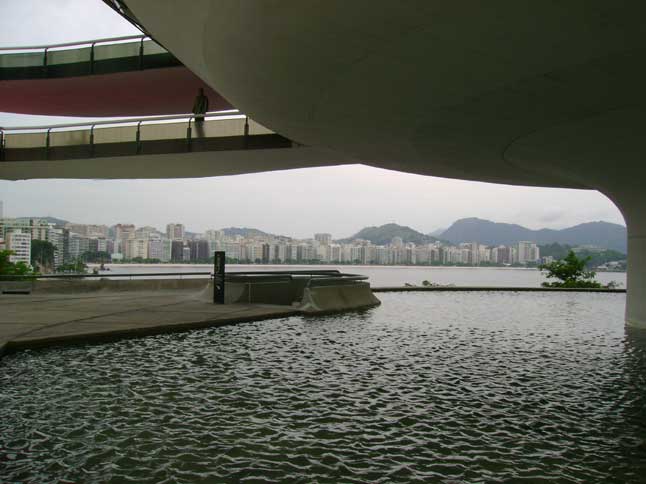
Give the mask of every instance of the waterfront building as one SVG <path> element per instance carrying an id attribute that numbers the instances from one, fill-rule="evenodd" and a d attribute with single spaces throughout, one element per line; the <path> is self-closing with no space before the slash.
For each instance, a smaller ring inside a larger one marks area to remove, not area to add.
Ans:
<path id="1" fill-rule="evenodd" d="M 185 236 L 185 228 L 183 224 L 177 223 L 169 223 L 166 227 L 166 236 L 171 240 L 184 240 Z"/>
<path id="2" fill-rule="evenodd" d="M 155 259 L 163 261 L 164 257 L 164 246 L 162 238 L 152 238 L 148 240 L 148 259 Z"/>
<path id="3" fill-rule="evenodd" d="M 31 256 L 31 234 L 29 230 L 14 228 L 16 229 L 11 229 L 6 232 L 4 238 L 4 244 L 7 250 L 14 252 L 9 257 L 9 261 L 14 263 L 19 262 L 23 262 L 30 266 Z"/>
<path id="4" fill-rule="evenodd" d="M 0 237 L 6 237 L 6 232 L 10 230 L 20 230 L 30 233 L 33 240 L 48 240 L 48 232 L 54 226 L 43 219 L 33 218 L 9 218 L 5 219 L 0 219 Z"/>
<path id="5" fill-rule="evenodd" d="M 169 262 L 171 261 L 172 253 L 172 242 L 170 239 L 166 238 L 162 238 L 161 240 L 162 246 L 162 250 L 160 258 L 161 262 Z"/>
<path id="6" fill-rule="evenodd" d="M 529 262 L 535 262 L 540 259 L 539 249 L 535 243 L 528 241 L 520 241 L 517 245 L 517 262 L 520 264 L 526 264 Z"/>
<path id="7" fill-rule="evenodd" d="M 137 228 L 135 231 L 135 237 L 138 238 L 145 238 L 158 237 L 161 235 L 159 231 L 154 227 L 150 226 L 145 226 L 143 227 Z"/>
<path id="8" fill-rule="evenodd" d="M 114 226 L 115 238 L 116 252 L 119 253 L 125 254 L 125 241 L 130 238 L 131 234 L 134 237 L 135 227 L 133 224 L 118 224 Z"/>
<path id="9" fill-rule="evenodd" d="M 179 262 L 183 261 L 184 253 L 184 241 L 172 240 L 171 245 L 171 261 L 175 262 Z M 189 250 L 189 261 L 190 259 L 190 248 Z"/>
<path id="10" fill-rule="evenodd" d="M 208 261 L 211 256 L 209 244 L 208 240 L 192 240 L 188 242 L 188 246 L 190 250 L 190 260 L 193 262 L 199 262 Z"/>
<path id="11" fill-rule="evenodd" d="M 318 242 L 323 245 L 330 245 L 332 240 L 332 238 L 331 234 L 327 233 L 318 233 L 314 234 L 314 239 Z"/>
<path id="12" fill-rule="evenodd" d="M 54 255 L 54 268 L 58 267 L 64 264 L 65 255 L 64 230 L 52 227 L 48 233 L 48 241 L 53 244 L 55 248 Z"/>
<path id="13" fill-rule="evenodd" d="M 211 241 L 219 241 L 224 240 L 224 232 L 221 230 L 217 230 L 209 229 L 211 230 L 207 230 L 204 234 L 205 239 Z"/>
<path id="14" fill-rule="evenodd" d="M 124 258 L 129 259 L 140 258 L 145 259 L 149 258 L 148 253 L 148 249 L 149 239 L 145 238 L 133 238 L 135 237 L 127 239 L 126 244 L 126 249 L 124 253 Z"/>
<path id="15" fill-rule="evenodd" d="M 101 252 L 108 252 L 108 239 L 101 237 L 88 237 L 88 252 L 94 253 Z"/>
<path id="16" fill-rule="evenodd" d="M 85 236 L 90 237 L 101 237 L 106 238 L 109 234 L 109 228 L 105 225 L 90 224 L 86 224 L 66 223 L 64 227 L 72 232 Z"/>

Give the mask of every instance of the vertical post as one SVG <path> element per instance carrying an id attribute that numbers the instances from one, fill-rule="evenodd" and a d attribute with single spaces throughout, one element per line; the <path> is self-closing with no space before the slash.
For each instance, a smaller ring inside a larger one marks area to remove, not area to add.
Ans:
<path id="1" fill-rule="evenodd" d="M 93 157 L 94 157 L 94 131 L 95 125 L 92 125 L 90 131 L 90 137 L 89 141 L 90 145 L 90 156 Z"/>
<path id="2" fill-rule="evenodd" d="M 142 37 L 140 42 L 139 51 L 139 70 L 143 69 L 144 65 L 144 41 L 145 37 Z"/>
<path id="3" fill-rule="evenodd" d="M 45 76 L 46 77 L 47 77 L 48 71 L 48 48 L 45 48 L 43 58 L 43 68 Z"/>
<path id="4" fill-rule="evenodd" d="M 249 124 L 248 122 L 249 118 L 247 117 L 245 117 L 244 134 L 244 148 L 246 149 L 248 148 L 249 128 Z"/>
<path id="5" fill-rule="evenodd" d="M 0 130 L 0 161 L 4 161 L 4 157 L 5 139 L 4 131 L 1 127 Z"/>
<path id="6" fill-rule="evenodd" d="M 141 149 L 141 134 L 140 129 L 142 121 L 139 121 L 137 125 L 136 138 L 136 154 L 140 154 L 142 150 Z"/>
<path id="7" fill-rule="evenodd" d="M 46 137 L 46 159 L 49 159 L 50 147 L 51 142 L 50 139 L 50 133 L 52 128 L 50 128 L 47 130 Z"/>
<path id="8" fill-rule="evenodd" d="M 191 122 L 193 118 L 194 117 L 190 117 L 188 121 L 187 132 L 187 151 L 192 151 L 192 131 Z"/>
<path id="9" fill-rule="evenodd" d="M 94 41 L 91 45 L 90 56 L 90 74 L 94 74 L 94 70 L 95 52 L 95 43 Z"/>
<path id="10" fill-rule="evenodd" d="M 225 251 L 214 251 L 214 262 L 213 301 L 214 304 L 224 304 L 225 284 Z"/>

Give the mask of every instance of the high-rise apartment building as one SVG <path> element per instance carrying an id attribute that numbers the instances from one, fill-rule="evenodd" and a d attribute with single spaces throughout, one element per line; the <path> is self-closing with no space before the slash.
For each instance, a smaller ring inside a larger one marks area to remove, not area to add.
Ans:
<path id="1" fill-rule="evenodd" d="M 171 223 L 166 225 L 166 233 L 167 237 L 171 240 L 179 241 L 184 240 L 185 236 L 185 229 L 183 224 L 175 223 Z"/>
<path id="2" fill-rule="evenodd" d="M 527 241 L 520 241 L 517 245 L 517 259 L 518 263 L 522 264 L 526 264 L 528 262 L 534 262 L 540 259 L 539 249 L 535 243 Z"/>
<path id="3" fill-rule="evenodd" d="M 114 226 L 115 236 L 115 252 L 118 253 L 124 254 L 125 250 L 125 241 L 129 239 L 131 236 L 134 237 L 135 227 L 133 224 L 118 224 Z"/>
<path id="4" fill-rule="evenodd" d="M 184 241 L 171 241 L 171 260 L 174 262 L 179 262 L 183 261 L 183 257 Z M 190 254 L 190 248 L 189 250 L 189 256 Z"/>
<path id="5" fill-rule="evenodd" d="M 126 240 L 125 245 L 124 258 L 129 259 L 140 258 L 145 259 L 149 258 L 148 252 L 148 248 L 149 240 L 146 238 L 130 238 Z"/>
<path id="6" fill-rule="evenodd" d="M 157 259 L 162 262 L 164 258 L 164 247 L 163 240 L 158 238 L 159 239 L 148 239 L 148 259 Z"/>
<path id="7" fill-rule="evenodd" d="M 327 233 L 317 233 L 315 234 L 314 235 L 314 239 L 318 242 L 323 245 L 328 245 L 332 242 L 332 238 L 331 234 Z"/>
<path id="8" fill-rule="evenodd" d="M 224 240 L 225 236 L 223 231 L 221 230 L 214 230 L 210 229 L 212 230 L 207 230 L 204 235 L 204 239 L 211 241 L 220 241 Z"/>
<path id="9" fill-rule="evenodd" d="M 190 260 L 194 262 L 202 261 L 206 261 L 210 258 L 210 254 L 209 243 L 207 240 L 193 240 L 188 242 L 188 246 L 190 249 Z"/>
<path id="10" fill-rule="evenodd" d="M 109 228 L 105 225 L 87 224 L 66 223 L 65 228 L 77 234 L 89 237 L 107 237 L 109 232 Z"/>
<path id="11" fill-rule="evenodd" d="M 143 227 L 137 228 L 135 231 L 135 237 L 138 238 L 148 238 L 155 237 L 159 234 L 156 228 L 151 226 L 145 226 Z"/>
<path id="12" fill-rule="evenodd" d="M 30 265 L 31 259 L 31 235 L 30 231 L 22 229 L 13 229 L 6 232 L 5 237 L 5 248 L 13 252 L 13 254 L 9 256 L 9 261 L 14 263 L 19 262 L 23 262 Z"/>

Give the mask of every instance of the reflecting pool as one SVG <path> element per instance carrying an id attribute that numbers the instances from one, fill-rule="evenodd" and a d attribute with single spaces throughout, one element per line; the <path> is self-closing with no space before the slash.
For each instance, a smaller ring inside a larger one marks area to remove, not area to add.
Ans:
<path id="1" fill-rule="evenodd" d="M 88 346 L 61 347 L 11 354 L 0 361 L 0 482 L 148 483 L 277 482 L 470 482 L 605 482 L 644 482 L 646 474 L 646 337 L 626 330 L 623 321 L 625 294 L 508 293 L 460 293 L 380 293 L 381 306 L 365 312 L 315 318 L 296 317 Z"/>

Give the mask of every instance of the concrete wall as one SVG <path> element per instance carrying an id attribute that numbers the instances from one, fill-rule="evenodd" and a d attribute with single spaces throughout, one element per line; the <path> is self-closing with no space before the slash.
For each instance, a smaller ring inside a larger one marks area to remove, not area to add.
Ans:
<path id="1" fill-rule="evenodd" d="M 90 280 L 74 279 L 60 280 L 38 280 L 27 282 L 0 282 L 0 291 L 14 290 L 27 290 L 36 295 L 43 294 L 81 294 L 102 291 L 147 291 L 170 290 L 181 290 L 194 291 L 206 288 L 209 283 L 209 279 L 157 279 L 135 280 Z"/>
<path id="2" fill-rule="evenodd" d="M 373 294 L 369 284 L 364 282 L 339 283 L 334 285 L 307 287 L 309 280 L 305 278 L 298 278 L 269 281 L 265 278 L 250 278 L 249 282 L 230 282 L 226 284 L 225 297 L 226 304 L 267 304 L 285 306 L 292 306 L 308 314 L 316 314 L 372 307 L 381 303 Z M 24 291 L 36 295 L 60 294 L 79 295 L 97 293 L 128 292 L 139 291 L 143 292 L 164 291 L 186 291 L 187 297 L 211 303 L 213 296 L 213 282 L 208 279 L 190 279 L 98 280 L 71 279 L 59 280 L 38 280 L 26 282 L 0 282 L 0 291 Z"/>
<path id="3" fill-rule="evenodd" d="M 356 283 L 351 285 L 347 284 L 335 286 L 325 286 L 309 288 L 305 289 L 300 309 L 306 313 L 312 314 L 329 313 L 355 309 L 367 308 L 380 305 L 382 303 L 373 294 L 368 283 Z"/>

